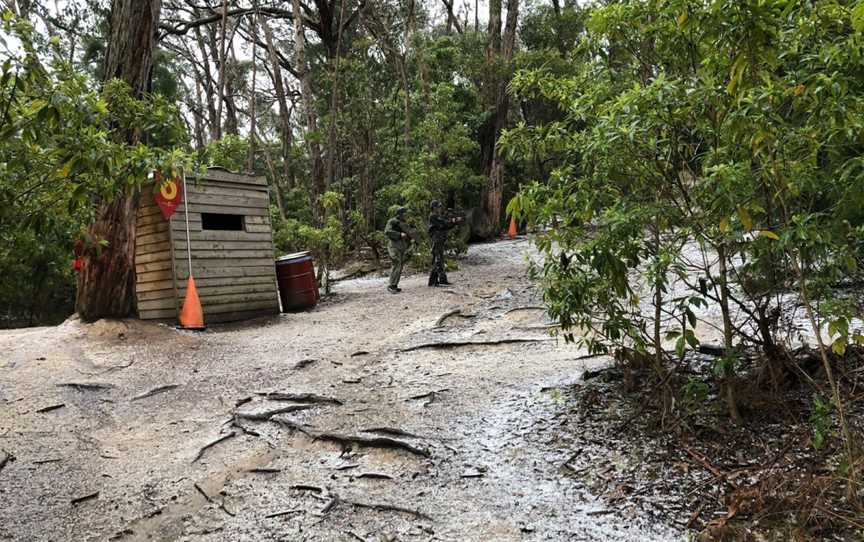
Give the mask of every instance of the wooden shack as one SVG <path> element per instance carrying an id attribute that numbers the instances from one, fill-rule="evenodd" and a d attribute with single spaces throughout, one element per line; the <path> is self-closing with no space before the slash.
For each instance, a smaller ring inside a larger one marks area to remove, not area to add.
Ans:
<path id="1" fill-rule="evenodd" d="M 233 173 L 220 168 L 212 168 L 199 177 L 186 176 L 193 273 L 207 323 L 224 322 L 277 313 L 279 309 L 267 186 L 265 178 Z M 170 219 L 165 219 L 154 199 L 151 186 L 144 189 L 137 217 L 136 280 L 137 307 L 139 318 L 149 320 L 176 320 L 185 297 L 188 274 L 188 249 L 184 205 L 180 205 Z"/>

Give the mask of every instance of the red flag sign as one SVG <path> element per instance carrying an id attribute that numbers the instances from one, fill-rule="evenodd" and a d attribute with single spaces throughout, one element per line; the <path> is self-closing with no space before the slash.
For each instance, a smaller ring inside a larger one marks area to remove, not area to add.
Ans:
<path id="1" fill-rule="evenodd" d="M 174 213 L 182 201 L 183 197 L 182 184 L 179 178 L 176 174 L 170 179 L 163 179 L 160 173 L 156 172 L 155 178 L 156 182 L 154 190 L 154 198 L 160 209 L 164 218 L 169 219 Z"/>

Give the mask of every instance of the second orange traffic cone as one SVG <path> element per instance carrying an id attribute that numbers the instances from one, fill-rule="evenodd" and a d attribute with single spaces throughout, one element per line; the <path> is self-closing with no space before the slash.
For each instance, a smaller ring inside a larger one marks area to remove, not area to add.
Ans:
<path id="1" fill-rule="evenodd" d="M 509 225 L 508 235 L 510 239 L 514 239 L 516 237 L 517 233 L 517 228 L 515 220 L 515 217 L 511 216 L 510 227 Z"/>
<path id="2" fill-rule="evenodd" d="M 200 330 L 205 328 L 202 308 L 195 283 L 194 278 L 190 275 L 188 279 L 186 295 L 184 301 L 179 318 L 180 326 L 186 329 Z"/>

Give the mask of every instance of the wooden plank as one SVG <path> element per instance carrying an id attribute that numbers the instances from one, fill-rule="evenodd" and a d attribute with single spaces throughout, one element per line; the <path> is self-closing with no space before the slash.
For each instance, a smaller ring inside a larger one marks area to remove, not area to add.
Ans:
<path id="1" fill-rule="evenodd" d="M 190 220 L 192 213 L 206 213 L 229 214 L 248 216 L 258 216 L 269 215 L 269 208 L 262 207 L 258 208 L 244 207 L 234 206 L 229 203 L 221 204 L 199 204 L 190 202 L 189 206 L 190 210 Z"/>
<path id="2" fill-rule="evenodd" d="M 278 290 L 276 284 L 267 282 L 268 283 L 233 285 L 227 285 L 203 286 L 199 285 L 196 279 L 196 288 L 202 298 L 211 298 L 215 296 L 236 295 L 267 294 L 277 295 Z M 185 284 L 177 289 L 183 298 L 186 292 Z M 151 294 L 151 298 L 158 297 Z"/>
<path id="3" fill-rule="evenodd" d="M 246 231 L 250 233 L 263 233 L 270 232 L 273 230 L 269 224 L 254 224 L 246 223 Z"/>
<path id="4" fill-rule="evenodd" d="M 152 205 L 143 205 L 139 207 L 137 214 L 137 219 L 139 219 L 155 215 L 161 215 L 161 209 L 155 203 Z"/>
<path id="5" fill-rule="evenodd" d="M 190 194 L 189 201 L 190 208 L 197 208 L 200 206 L 223 206 L 246 209 L 250 208 L 259 209 L 269 209 L 269 198 L 254 197 L 246 196 L 228 196 L 216 194 L 194 194 Z"/>
<path id="6" fill-rule="evenodd" d="M 272 238 L 271 232 L 262 232 L 254 233 L 243 231 L 223 231 L 209 230 L 205 231 L 190 231 L 190 237 L 193 243 L 197 241 L 264 241 L 271 242 Z M 185 231 L 181 233 L 177 232 L 176 238 L 177 242 L 185 239 Z"/>
<path id="7" fill-rule="evenodd" d="M 200 256 L 193 252 L 192 259 L 193 270 L 199 267 L 214 267 L 218 266 L 229 267 L 275 267 L 275 262 L 272 253 L 251 257 L 231 257 L 220 255 Z M 185 251 L 176 253 L 176 259 L 180 268 L 185 269 L 185 264 L 187 256 Z"/>
<path id="8" fill-rule="evenodd" d="M 150 300 L 138 300 L 138 311 L 144 311 L 159 310 L 168 309 L 176 311 L 176 306 L 175 301 L 172 294 L 172 296 L 165 298 L 161 298 Z"/>
<path id="9" fill-rule="evenodd" d="M 136 253 L 136 269 L 138 268 L 138 264 L 147 264 L 165 261 L 171 261 L 171 254 L 169 249 L 166 246 L 165 248 L 151 253 L 138 255 Z"/>
<path id="10" fill-rule="evenodd" d="M 278 302 L 275 296 L 273 300 L 235 303 L 229 303 L 214 305 L 208 305 L 204 307 L 205 322 L 208 314 L 214 315 L 216 314 L 243 311 L 247 311 L 263 309 L 270 309 L 277 313 L 278 309 Z"/>
<path id="11" fill-rule="evenodd" d="M 173 272 L 171 268 L 152 270 L 149 271 L 141 269 L 136 266 L 137 282 L 139 284 L 143 284 L 168 280 L 173 280 Z"/>
<path id="12" fill-rule="evenodd" d="M 170 230 L 167 229 L 163 232 L 152 233 L 144 235 L 138 235 L 136 241 L 136 247 L 146 246 L 152 244 L 165 244 L 166 246 L 170 238 Z"/>
<path id="13" fill-rule="evenodd" d="M 167 232 L 169 228 L 168 222 L 164 222 L 145 226 L 136 229 L 138 235 L 147 235 L 156 233 Z"/>
<path id="14" fill-rule="evenodd" d="M 173 277 L 165 279 L 147 282 L 142 282 L 139 275 L 139 279 L 136 285 L 136 293 L 138 294 L 161 290 L 172 289 L 173 291 L 174 283 Z"/>
<path id="15" fill-rule="evenodd" d="M 151 272 L 154 271 L 170 271 L 172 268 L 172 263 L 169 258 L 166 260 L 157 262 L 149 263 L 136 263 L 136 271 L 138 274 Z"/>
<path id="16" fill-rule="evenodd" d="M 263 276 L 236 277 L 215 277 L 201 278 L 196 276 L 196 285 L 199 289 L 209 287 L 221 287 L 233 286 L 240 287 L 249 286 L 253 287 L 264 286 L 272 286 L 276 288 L 276 282 L 274 277 L 265 275 Z M 185 289 L 185 283 L 181 285 L 181 289 Z"/>
<path id="17" fill-rule="evenodd" d="M 250 259 L 268 259 L 272 262 L 275 260 L 273 252 L 268 249 L 238 250 L 240 249 L 218 250 L 213 250 L 192 249 L 193 267 L 196 260 L 204 260 L 217 259 L 224 260 L 233 259 L 238 260 L 243 259 L 244 261 Z M 185 248 L 181 250 L 175 248 L 175 258 L 184 261 L 188 258 L 188 252 Z"/>
<path id="18" fill-rule="evenodd" d="M 178 313 L 176 309 L 143 310 L 139 309 L 139 318 L 143 320 L 172 319 L 176 319 Z"/>
<path id="19" fill-rule="evenodd" d="M 161 213 L 158 213 L 147 216 L 137 216 L 137 226 L 139 227 L 166 222 L 168 222 L 162 217 Z"/>
<path id="20" fill-rule="evenodd" d="M 239 173 L 235 173 L 223 168 L 209 168 L 201 175 L 197 175 L 193 178 L 200 179 L 205 181 L 210 180 L 229 182 L 241 184 L 254 185 L 266 185 L 266 178 L 262 176 L 256 176 Z M 187 183 L 192 176 L 187 175 Z"/>
<path id="21" fill-rule="evenodd" d="M 205 310 L 216 306 L 228 304 L 237 305 L 245 303 L 254 304 L 267 301 L 267 302 L 276 303 L 278 294 L 275 289 L 267 292 L 233 293 L 224 294 L 212 293 L 207 295 L 199 294 L 202 304 Z M 173 299 L 169 301 L 173 302 Z"/>
<path id="22" fill-rule="evenodd" d="M 212 182 L 203 183 L 199 185 L 193 185 L 189 186 L 189 193 L 199 195 L 201 194 L 213 196 L 221 196 L 226 199 L 230 199 L 234 197 L 248 197 L 267 201 L 269 204 L 269 192 L 263 191 L 258 187 L 249 187 L 243 186 L 242 188 L 235 185 L 224 185 L 210 181 Z"/>
<path id="23" fill-rule="evenodd" d="M 267 185 L 257 185 L 211 180 L 206 180 L 196 185 L 196 189 L 205 186 L 239 190 L 240 190 L 265 194 L 269 194 L 271 188 Z"/>
<path id="24" fill-rule="evenodd" d="M 197 240 L 193 238 L 191 243 L 193 251 L 200 250 L 268 250 L 272 255 L 272 243 L 268 240 L 232 241 L 205 241 Z M 174 244 L 175 249 L 180 250 L 184 250 L 188 247 L 185 237 L 177 240 Z"/>
<path id="25" fill-rule="evenodd" d="M 198 278 L 251 277 L 272 277 L 275 281 L 275 265 L 253 267 L 249 266 L 243 267 L 227 267 L 218 265 L 208 266 L 199 265 L 195 267 L 193 262 L 194 269 L 193 269 L 196 282 Z M 182 266 L 177 268 L 177 278 L 179 284 L 187 280 L 188 274 L 187 270 Z"/>
<path id="26" fill-rule="evenodd" d="M 246 217 L 246 224 L 270 224 L 270 215 L 264 216 L 250 216 Z"/>
<path id="27" fill-rule="evenodd" d="M 212 324 L 239 321 L 260 317 L 273 315 L 278 313 L 278 307 L 267 307 L 269 308 L 246 311 L 240 311 L 224 313 L 214 314 L 207 316 L 207 322 Z"/>
<path id="28" fill-rule="evenodd" d="M 140 244 L 136 244 L 136 261 L 141 256 L 164 252 L 170 254 L 170 245 L 166 242 L 152 242 L 154 243 Z"/>
<path id="29" fill-rule="evenodd" d="M 150 301 L 162 299 L 167 299 L 171 301 L 173 308 L 175 300 L 175 294 L 172 281 L 171 280 L 167 288 L 149 291 L 136 291 L 136 294 L 139 304 L 144 301 Z"/>

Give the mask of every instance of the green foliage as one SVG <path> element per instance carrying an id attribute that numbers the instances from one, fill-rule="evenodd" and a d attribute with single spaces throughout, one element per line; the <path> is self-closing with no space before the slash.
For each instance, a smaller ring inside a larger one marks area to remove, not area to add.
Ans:
<path id="1" fill-rule="evenodd" d="M 812 444 L 817 451 L 823 447 L 826 438 L 830 433 L 832 426 L 830 402 L 825 400 L 817 395 L 813 399 L 813 409 L 809 420 L 812 426 L 813 433 Z"/>
<path id="2" fill-rule="evenodd" d="M 838 294 L 837 284 L 861 279 L 864 178 L 860 155 L 864 125 L 864 37 L 858 29 L 861 8 L 848 2 L 628 1 L 586 7 L 584 34 L 571 38 L 565 64 L 557 53 L 524 55 L 511 87 L 520 100 L 545 102 L 545 113 L 507 133 L 502 144 L 513 159 L 554 164 L 548 177 L 524 186 L 507 209 L 530 224 L 552 226 L 537 242 L 546 259 L 533 272 L 542 282 L 551 315 L 561 320 L 566 337 L 576 339 L 570 330 L 591 330 L 583 340 L 594 352 L 622 346 L 655 352 L 666 347 L 653 336 L 658 325 L 680 355 L 699 344 L 696 313 L 718 307 L 724 285 L 729 284 L 729 303 L 740 318 L 731 324 L 734 341 L 764 348 L 769 364 L 776 354 L 784 303 L 806 291 L 828 321 L 836 354 L 860 336 L 849 331 L 848 321 L 861 310 Z M 717 254 L 722 254 L 729 271 L 724 275 L 716 268 Z M 697 308 L 681 301 L 695 296 L 702 300 Z M 727 378 L 735 367 L 727 362 L 720 370 Z M 659 298 L 661 320 L 652 314 Z"/>
<path id="3" fill-rule="evenodd" d="M 43 319 L 50 322 L 68 314 L 73 294 L 72 250 L 75 240 L 82 239 L 85 226 L 92 221 L 98 202 L 133 192 L 156 171 L 187 164 L 186 154 L 176 149 L 187 137 L 176 107 L 157 95 L 134 100 L 124 82 L 110 81 L 97 91 L 91 78 L 75 71 L 56 49 L 56 41 L 38 49 L 31 24 L 6 12 L 3 18 L 4 31 L 20 42 L 19 55 L 7 57 L 0 72 L 0 272 L 6 279 L 0 293 L 0 307 L 9 325 Z M 142 143 L 127 143 L 125 134 L 135 130 Z"/>
<path id="4" fill-rule="evenodd" d="M 199 161 L 206 166 L 215 166 L 222 167 L 231 171 L 245 171 L 247 163 L 249 150 L 249 140 L 236 135 L 227 134 L 221 139 L 210 142 L 206 147 L 199 152 Z"/>

